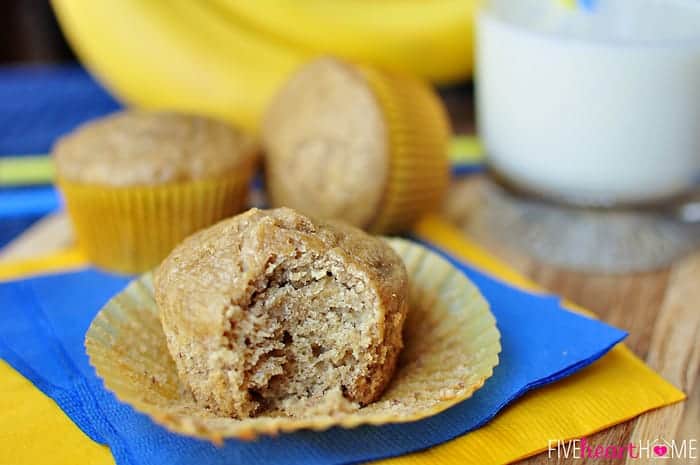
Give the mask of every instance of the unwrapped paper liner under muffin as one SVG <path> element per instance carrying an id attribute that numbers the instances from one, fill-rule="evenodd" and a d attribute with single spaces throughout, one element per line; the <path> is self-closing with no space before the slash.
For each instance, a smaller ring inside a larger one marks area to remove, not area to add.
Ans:
<path id="1" fill-rule="evenodd" d="M 449 170 L 447 153 L 450 136 L 450 127 L 444 108 L 434 93 L 423 83 L 412 77 L 380 71 L 370 67 L 358 66 L 359 71 L 369 84 L 382 110 L 386 124 L 390 164 L 389 175 L 378 213 L 367 228 L 372 233 L 391 233 L 406 230 L 421 215 L 439 208 L 449 183 Z"/>
<path id="2" fill-rule="evenodd" d="M 92 263 L 107 270 L 130 274 L 144 272 L 154 267 L 181 241 L 194 232 L 245 209 L 248 191 L 255 164 L 251 161 L 228 174 L 220 177 L 150 186 L 116 187 L 77 183 L 60 178 L 58 183 L 66 204 L 80 246 Z"/>
<path id="3" fill-rule="evenodd" d="M 404 328 L 404 346 L 396 372 L 389 386 L 379 400 L 355 411 L 304 417 L 273 417 L 261 416 L 242 420 L 217 416 L 197 404 L 179 381 L 174 364 L 168 351 L 153 295 L 151 274 L 143 275 L 110 301 L 98 314 L 88 330 L 85 342 L 90 361 L 105 384 L 118 398 L 172 431 L 217 442 L 227 438 L 251 439 L 258 435 L 307 429 L 322 430 L 335 426 L 350 428 L 365 424 L 375 425 L 413 421 L 434 415 L 471 396 L 492 374 L 500 352 L 500 334 L 487 303 L 473 284 L 447 261 L 420 245 L 401 239 L 386 239 L 406 263 L 410 281 L 410 305 Z"/>

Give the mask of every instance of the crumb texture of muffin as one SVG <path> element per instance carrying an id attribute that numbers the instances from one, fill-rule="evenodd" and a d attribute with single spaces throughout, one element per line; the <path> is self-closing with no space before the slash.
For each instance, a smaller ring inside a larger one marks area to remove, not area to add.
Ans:
<path id="1" fill-rule="evenodd" d="M 127 110 L 87 123 L 60 139 L 54 147 L 53 153 L 59 177 L 72 182 L 120 187 L 125 186 L 154 185 L 221 176 L 251 161 L 255 151 L 253 139 L 226 123 L 205 117 L 175 113 Z"/>
<path id="2" fill-rule="evenodd" d="M 182 381 L 192 392 L 197 402 L 217 414 L 240 418 L 262 415 L 301 417 L 320 414 L 330 415 L 355 409 L 377 399 L 390 382 L 402 344 L 401 332 L 408 305 L 408 277 L 402 260 L 385 242 L 350 226 L 313 220 L 286 208 L 265 211 L 255 209 L 219 223 L 188 238 L 169 255 L 155 274 L 155 296 L 168 346 Z"/>

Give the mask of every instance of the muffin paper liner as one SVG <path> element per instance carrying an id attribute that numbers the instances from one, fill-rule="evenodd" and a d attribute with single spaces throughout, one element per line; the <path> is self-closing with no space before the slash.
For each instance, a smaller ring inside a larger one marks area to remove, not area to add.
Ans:
<path id="1" fill-rule="evenodd" d="M 449 170 L 447 154 L 450 134 L 450 127 L 444 108 L 435 95 L 426 84 L 412 77 L 385 72 L 360 65 L 359 70 L 369 84 L 383 112 L 387 131 L 390 165 L 389 176 L 379 210 L 367 229 L 375 233 L 388 233 L 406 230 L 422 214 L 437 209 L 447 189 L 449 180 Z"/>
<path id="2" fill-rule="evenodd" d="M 180 382 L 167 347 L 153 295 L 152 277 L 150 273 L 143 275 L 110 301 L 96 316 L 87 332 L 85 343 L 91 363 L 107 388 L 115 393 L 118 398 L 172 431 L 220 443 L 225 438 L 251 439 L 259 435 L 271 435 L 303 429 L 322 430 L 335 426 L 350 428 L 365 424 L 375 425 L 413 421 L 434 415 L 471 396 L 491 375 L 499 360 L 500 334 L 487 303 L 473 284 L 446 260 L 422 246 L 402 239 L 386 239 L 405 261 L 411 283 L 409 310 L 404 328 L 404 346 L 395 375 L 380 400 L 352 412 L 304 417 L 275 417 L 261 416 L 242 420 L 217 416 L 195 403 L 193 398 Z"/>
<path id="3" fill-rule="evenodd" d="M 151 186 L 123 187 L 114 187 L 77 183 L 61 179 L 58 183 L 66 204 L 79 244 L 91 262 L 107 270 L 130 274 L 144 272 L 154 267 L 180 242 L 191 233 L 241 211 L 245 208 L 249 185 L 254 166 L 252 161 L 224 177 Z"/>

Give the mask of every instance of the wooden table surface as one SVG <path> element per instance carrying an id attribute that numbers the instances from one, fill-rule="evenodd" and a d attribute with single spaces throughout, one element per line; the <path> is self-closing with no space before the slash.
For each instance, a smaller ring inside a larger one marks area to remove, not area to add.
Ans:
<path id="1" fill-rule="evenodd" d="M 593 311 L 603 320 L 630 333 L 625 343 L 651 367 L 687 394 L 687 401 L 654 411 L 591 436 L 591 442 L 599 444 L 625 444 L 639 440 L 672 439 L 700 439 L 700 313 L 700 250 L 674 263 L 670 267 L 650 272 L 619 275 L 583 273 L 562 269 L 539 262 L 506 244 L 497 243 L 485 235 L 474 238 L 492 252 L 548 290 Z M 478 192 L 484 180 L 477 177 L 455 182 L 445 208 L 445 215 L 454 223 L 465 229 L 471 211 L 479 205 Z M 549 458 L 545 453 L 521 462 L 527 464 L 575 463 L 571 460 Z M 591 463 L 620 463 L 620 460 L 590 460 Z M 700 463 L 700 460 L 679 460 L 675 463 Z M 639 460 L 627 459 L 629 464 L 640 463 Z"/>
<path id="2" fill-rule="evenodd" d="M 700 336 L 700 251 L 678 261 L 667 268 L 652 272 L 621 275 L 587 274 L 569 271 L 538 262 L 502 244 L 494 243 L 485 237 L 477 239 L 486 247 L 545 288 L 597 313 L 601 319 L 629 332 L 626 344 L 653 368 L 688 395 L 687 401 L 645 414 L 635 419 L 600 432 L 590 438 L 595 444 L 624 444 L 630 441 L 664 439 L 700 439 Z M 0 251 L 0 261 L 35 256 L 69 245 L 73 240 L 69 223 L 63 215 L 59 214 L 42 220 L 20 237 Z M 459 226 L 465 224 L 471 210 L 478 207 L 474 191 L 482 180 L 473 177 L 453 184 L 445 209 L 446 215 Z M 470 92 L 448 93 L 446 100 L 450 107 L 454 126 L 461 132 L 473 130 Z M 571 460 L 548 458 L 546 454 L 541 454 L 520 463 L 532 464 L 575 463 Z M 591 460 L 591 463 L 621 463 L 616 461 Z M 679 460 L 675 463 L 698 463 L 698 461 Z M 630 464 L 643 463 L 639 460 L 627 459 Z"/>

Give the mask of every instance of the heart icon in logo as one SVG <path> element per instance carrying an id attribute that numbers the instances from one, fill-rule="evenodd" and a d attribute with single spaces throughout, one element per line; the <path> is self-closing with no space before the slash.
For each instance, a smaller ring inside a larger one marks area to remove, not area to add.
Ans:
<path id="1" fill-rule="evenodd" d="M 667 446 L 663 445 L 658 445 L 653 447 L 653 451 L 655 455 L 661 457 L 661 456 L 665 456 L 667 454 L 668 450 Z"/>

